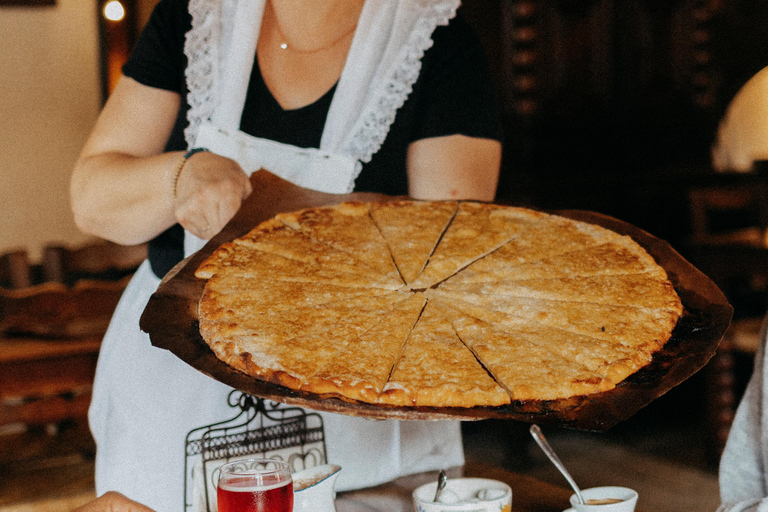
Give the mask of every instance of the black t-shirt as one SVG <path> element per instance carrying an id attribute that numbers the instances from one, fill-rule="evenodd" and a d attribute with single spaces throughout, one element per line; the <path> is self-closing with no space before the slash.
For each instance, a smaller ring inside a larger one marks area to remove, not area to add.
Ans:
<path id="1" fill-rule="evenodd" d="M 426 51 L 421 63 L 420 75 L 406 101 L 399 109 L 382 146 L 364 166 L 355 183 L 355 191 L 400 195 L 407 195 L 406 155 L 409 144 L 420 139 L 457 134 L 502 141 L 502 130 L 491 75 L 482 47 L 473 31 L 465 21 L 456 16 L 447 26 L 438 26 L 433 34 L 433 45 Z M 187 89 L 185 75 L 187 60 L 183 52 L 185 35 L 191 28 L 191 16 L 188 11 L 188 0 L 160 0 L 123 69 L 124 74 L 145 85 L 179 93 L 183 101 L 175 125 L 166 147 L 167 151 L 187 149 L 183 131 L 187 125 Z M 251 135 L 301 147 L 318 147 L 335 86 L 314 103 L 295 110 L 283 110 L 266 87 L 255 60 L 241 120 L 241 130 Z M 155 273 L 161 277 L 182 257 L 183 230 L 177 225 L 150 243 L 150 260 Z"/>

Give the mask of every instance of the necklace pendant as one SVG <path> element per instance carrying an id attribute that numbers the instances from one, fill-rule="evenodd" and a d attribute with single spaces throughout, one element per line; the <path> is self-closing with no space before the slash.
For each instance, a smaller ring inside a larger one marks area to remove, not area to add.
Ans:
<path id="1" fill-rule="evenodd" d="M 288 44 L 284 42 L 279 45 L 281 49 L 286 50 L 288 49 Z"/>

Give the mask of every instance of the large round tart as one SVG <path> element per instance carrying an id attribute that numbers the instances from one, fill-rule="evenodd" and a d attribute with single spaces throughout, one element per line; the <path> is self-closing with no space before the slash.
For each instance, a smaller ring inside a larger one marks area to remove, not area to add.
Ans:
<path id="1" fill-rule="evenodd" d="M 439 407 L 497 406 L 520 400 L 552 400 L 607 391 L 651 361 L 653 354 L 663 347 L 682 313 L 682 304 L 663 268 L 633 239 L 599 226 L 533 210 L 471 201 L 397 201 L 371 203 L 351 202 L 281 214 L 261 224 L 242 237 L 221 245 L 197 268 L 196 277 L 207 280 L 199 305 L 200 334 L 220 360 L 252 377 L 297 390 L 375 404 Z"/>

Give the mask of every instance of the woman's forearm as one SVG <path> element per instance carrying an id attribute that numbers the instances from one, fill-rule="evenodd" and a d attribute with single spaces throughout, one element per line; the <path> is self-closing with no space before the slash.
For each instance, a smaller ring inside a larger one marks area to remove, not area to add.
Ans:
<path id="1" fill-rule="evenodd" d="M 146 157 L 138 157 L 116 152 L 82 155 L 76 166 L 72 178 L 70 191 L 72 208 L 77 226 L 85 232 L 120 244 L 131 245 L 145 242 L 159 234 L 176 222 L 170 189 L 173 169 L 181 160 L 183 152 L 175 152 Z"/>
<path id="2" fill-rule="evenodd" d="M 145 242 L 175 223 L 172 205 L 166 198 L 167 192 L 164 180 L 168 168 L 181 159 L 181 152 L 163 153 L 178 113 L 181 98 L 175 93 L 146 86 L 127 77 L 122 77 L 106 103 L 75 166 L 70 185 L 70 198 L 75 221 L 79 228 L 88 233 L 123 244 L 133 244 Z"/>

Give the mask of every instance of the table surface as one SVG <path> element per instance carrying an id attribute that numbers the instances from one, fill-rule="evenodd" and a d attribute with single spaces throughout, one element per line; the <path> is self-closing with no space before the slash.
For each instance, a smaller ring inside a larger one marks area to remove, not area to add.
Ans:
<path id="1" fill-rule="evenodd" d="M 460 468 L 453 468 L 447 471 L 449 479 L 462 476 L 489 478 L 505 482 L 512 488 L 513 494 L 512 511 L 517 512 L 561 512 L 569 508 L 569 498 L 572 493 L 570 489 L 546 483 L 528 476 L 485 465 L 469 464 Z M 437 472 L 407 476 L 377 487 L 338 494 L 336 504 L 337 512 L 413 512 L 411 494 L 418 486 L 436 480 Z"/>

